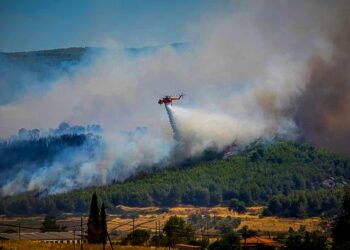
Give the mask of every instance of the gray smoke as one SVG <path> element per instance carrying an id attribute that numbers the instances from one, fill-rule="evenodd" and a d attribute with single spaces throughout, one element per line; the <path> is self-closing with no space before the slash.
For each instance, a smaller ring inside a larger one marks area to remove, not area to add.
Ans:
<path id="1" fill-rule="evenodd" d="M 350 133 L 350 121 L 349 117 L 350 105 L 350 30 L 349 32 L 350 19 L 348 15 L 342 25 L 335 30 L 331 42 L 334 47 L 328 60 L 315 55 L 309 62 L 310 73 L 305 90 L 302 95 L 298 98 L 295 115 L 295 119 L 301 132 L 302 138 L 306 141 L 320 147 L 327 148 L 344 155 L 350 156 L 350 143 L 349 139 Z"/>

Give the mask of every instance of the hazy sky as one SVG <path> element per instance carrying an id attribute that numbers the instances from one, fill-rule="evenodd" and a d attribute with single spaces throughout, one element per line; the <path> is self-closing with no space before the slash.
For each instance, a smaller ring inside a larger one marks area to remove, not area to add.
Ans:
<path id="1" fill-rule="evenodd" d="M 104 0 L 59 0 L 32 0 L 28 1 L 22 0 L 0 0 L 0 51 L 6 52 L 17 51 L 24 51 L 67 47 L 119 45 L 125 47 L 140 47 L 150 45 L 164 44 L 187 41 L 186 33 L 192 24 L 198 22 L 202 19 L 212 15 L 218 16 L 227 12 L 232 12 L 237 5 L 228 0 Z"/>

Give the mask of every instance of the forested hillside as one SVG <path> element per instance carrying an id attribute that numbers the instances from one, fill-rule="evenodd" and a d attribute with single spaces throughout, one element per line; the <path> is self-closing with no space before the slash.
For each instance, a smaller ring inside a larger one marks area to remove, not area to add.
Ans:
<path id="1" fill-rule="evenodd" d="M 100 157 L 104 147 L 104 143 L 100 134 L 102 128 L 98 125 L 94 124 L 86 126 L 71 126 L 67 123 L 63 122 L 55 129 L 50 129 L 46 131 L 37 129 L 29 129 L 21 128 L 17 134 L 5 139 L 0 139 L 0 195 L 13 194 L 20 192 L 31 190 L 39 190 L 45 193 L 50 192 L 58 192 L 65 187 L 66 177 L 70 175 L 76 175 L 78 171 L 77 167 L 87 163 L 91 163 Z M 54 181 L 50 181 L 50 185 L 43 180 L 52 175 L 47 173 L 45 178 L 40 177 L 46 172 L 59 173 L 59 176 Z"/>
<path id="2" fill-rule="evenodd" d="M 181 204 L 188 204 L 202 206 L 212 206 L 220 204 L 229 204 L 231 199 L 237 199 L 247 206 L 262 204 L 269 205 L 264 213 L 298 217 L 318 215 L 336 210 L 340 204 L 342 189 L 350 181 L 350 160 L 348 159 L 308 145 L 295 142 L 278 141 L 273 143 L 259 142 L 249 147 L 243 152 L 224 160 L 215 160 L 203 162 L 184 168 L 167 169 L 153 173 L 143 173 L 123 183 L 116 183 L 108 186 L 84 189 L 45 197 L 39 197 L 34 193 L 25 193 L 17 196 L 2 198 L 0 206 L 0 212 L 7 214 L 33 214 L 55 212 L 63 212 L 86 213 L 92 193 L 96 191 L 101 198 L 107 203 L 110 210 L 120 204 L 131 206 L 148 206 L 153 205 L 165 207 Z"/>

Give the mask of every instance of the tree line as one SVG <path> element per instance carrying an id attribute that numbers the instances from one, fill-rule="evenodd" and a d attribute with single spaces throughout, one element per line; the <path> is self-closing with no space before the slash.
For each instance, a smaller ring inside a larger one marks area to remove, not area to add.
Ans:
<path id="1" fill-rule="evenodd" d="M 304 190 L 293 192 L 287 195 L 279 195 L 273 196 L 271 200 L 268 203 L 267 208 L 263 211 L 264 215 L 273 215 L 285 217 L 296 217 L 300 218 L 318 216 L 320 215 L 331 216 L 337 213 L 341 207 L 341 198 L 343 195 L 343 188 L 339 187 L 332 189 Z"/>

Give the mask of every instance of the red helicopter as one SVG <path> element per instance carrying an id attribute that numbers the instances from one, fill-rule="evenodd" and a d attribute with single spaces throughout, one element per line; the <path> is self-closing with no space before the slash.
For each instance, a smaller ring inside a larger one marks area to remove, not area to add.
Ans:
<path id="1" fill-rule="evenodd" d="M 166 104 L 164 105 L 171 104 L 172 106 L 172 102 L 176 100 L 179 100 L 184 97 L 184 94 L 180 94 L 180 95 L 176 97 L 177 96 L 164 96 L 164 97 L 159 99 L 158 104 Z"/>

